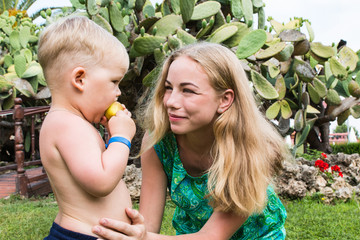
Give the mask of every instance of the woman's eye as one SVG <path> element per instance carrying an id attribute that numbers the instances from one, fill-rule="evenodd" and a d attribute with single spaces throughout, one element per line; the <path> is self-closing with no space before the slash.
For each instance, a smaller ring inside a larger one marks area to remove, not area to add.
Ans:
<path id="1" fill-rule="evenodd" d="M 196 93 L 192 90 L 190 89 L 186 89 L 186 88 L 182 90 L 186 93 Z"/>
<path id="2" fill-rule="evenodd" d="M 169 86 L 165 86 L 165 90 L 171 90 L 173 89 Z"/>

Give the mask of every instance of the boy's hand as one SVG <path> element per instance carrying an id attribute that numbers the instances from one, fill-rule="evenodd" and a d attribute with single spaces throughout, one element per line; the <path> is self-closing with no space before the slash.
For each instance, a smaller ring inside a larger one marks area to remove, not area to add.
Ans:
<path id="1" fill-rule="evenodd" d="M 117 112 L 115 116 L 111 117 L 107 123 L 107 124 L 109 131 L 111 137 L 115 136 L 119 136 L 124 137 L 131 141 L 134 136 L 136 131 L 136 127 L 134 122 L 131 118 L 131 114 L 126 108 L 123 110 L 121 110 Z"/>

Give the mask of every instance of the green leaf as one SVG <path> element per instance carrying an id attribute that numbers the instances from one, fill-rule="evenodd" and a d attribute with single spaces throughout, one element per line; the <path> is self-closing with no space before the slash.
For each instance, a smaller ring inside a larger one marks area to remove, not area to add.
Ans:
<path id="1" fill-rule="evenodd" d="M 285 97 L 286 91 L 285 81 L 282 75 L 279 75 L 277 79 L 275 84 L 275 88 L 277 91 L 279 95 L 279 99 L 283 99 Z"/>
<path id="2" fill-rule="evenodd" d="M 9 37 L 9 39 L 11 47 L 15 49 L 15 50 L 19 50 L 21 46 L 20 43 L 20 34 L 17 30 L 13 30 L 15 31 L 12 31 Z"/>
<path id="3" fill-rule="evenodd" d="M 33 77 L 37 75 L 42 73 L 42 69 L 40 65 L 41 64 L 30 64 L 29 66 L 24 73 L 23 72 L 22 78 L 28 78 Z"/>
<path id="4" fill-rule="evenodd" d="M 15 67 L 15 71 L 17 75 L 17 76 L 21 78 L 26 70 L 26 61 L 25 57 L 21 55 L 17 55 L 17 57 L 16 55 L 14 61 Z"/>
<path id="5" fill-rule="evenodd" d="M 242 11 L 244 15 L 245 21 L 248 27 L 251 27 L 253 23 L 253 5 L 252 0 L 241 0 L 241 3 Z"/>
<path id="6" fill-rule="evenodd" d="M 27 64 L 28 62 L 29 64 L 32 60 L 32 53 L 30 49 L 27 48 L 22 50 L 22 54 L 25 56 Z"/>
<path id="7" fill-rule="evenodd" d="M 19 91 L 24 95 L 27 97 L 34 97 L 35 95 L 34 91 L 30 83 L 27 81 L 23 79 L 19 78 L 15 79 L 13 81 L 15 88 Z"/>
<path id="8" fill-rule="evenodd" d="M 332 57 L 329 59 L 330 67 L 331 71 L 336 78 L 342 81 L 346 79 L 348 74 L 345 68 L 336 58 L 337 57 Z"/>
<path id="9" fill-rule="evenodd" d="M 305 128 L 302 130 L 304 131 L 302 131 L 300 136 L 296 138 L 296 148 L 303 144 L 305 141 L 311 129 L 311 128 L 310 124 L 306 124 Z"/>
<path id="10" fill-rule="evenodd" d="M 159 48 L 163 42 L 164 43 L 166 40 L 167 39 L 163 37 L 153 36 L 145 36 L 143 37 L 139 37 L 134 40 L 133 45 L 135 51 L 143 55 L 152 54 L 154 51 L 154 49 Z"/>
<path id="11" fill-rule="evenodd" d="M 319 57 L 324 58 L 326 59 L 331 57 L 335 55 L 336 54 L 333 47 L 331 46 L 326 46 L 319 42 L 312 42 L 310 43 L 311 51 Z"/>
<path id="12" fill-rule="evenodd" d="M 187 23 L 191 18 L 194 11 L 194 7 L 195 7 L 196 0 L 180 0 L 180 6 L 181 16 L 184 23 Z"/>
<path id="13" fill-rule="evenodd" d="M 314 86 L 315 89 L 318 94 L 321 98 L 325 97 L 327 93 L 327 89 L 325 84 L 320 80 L 318 78 L 314 78 L 313 82 Z"/>
<path id="14" fill-rule="evenodd" d="M 315 103 L 315 104 L 319 104 L 320 100 L 320 96 L 319 95 L 312 84 L 310 83 L 308 84 L 307 85 L 308 93 L 309 93 L 311 101 Z"/>
<path id="15" fill-rule="evenodd" d="M 345 68 L 348 67 L 350 71 L 354 71 L 357 65 L 357 63 L 359 60 L 359 58 L 354 51 L 350 48 L 346 46 L 343 46 L 339 52 L 339 61 Z"/>
<path id="16" fill-rule="evenodd" d="M 169 34 L 172 35 L 176 33 L 177 29 L 182 28 L 180 27 L 184 24 L 183 23 L 181 16 L 171 14 L 173 15 L 168 15 L 163 17 L 156 22 L 148 31 L 149 33 L 153 33 L 152 32 L 155 27 L 157 28 L 156 36 L 165 37 L 167 37 Z"/>
<path id="17" fill-rule="evenodd" d="M 276 99 L 279 97 L 279 94 L 269 81 L 261 75 L 255 71 L 253 70 L 251 70 L 251 78 L 253 83 L 256 90 L 259 94 L 262 97 L 269 100 Z"/>
<path id="18" fill-rule="evenodd" d="M 280 109 L 280 102 L 278 101 L 274 102 L 266 111 L 266 117 L 270 120 L 274 119 L 275 118 L 276 118 L 279 113 Z"/>
<path id="19" fill-rule="evenodd" d="M 20 43 L 23 48 L 26 48 L 30 38 L 30 27 L 26 26 L 22 28 L 21 28 L 19 32 L 19 37 Z"/>
<path id="20" fill-rule="evenodd" d="M 193 12 L 192 17 L 191 15 L 191 20 L 200 20 L 208 18 L 218 13 L 221 8 L 221 4 L 219 2 L 215 1 L 206 1 L 195 6 Z"/>
<path id="21" fill-rule="evenodd" d="M 265 31 L 261 29 L 257 29 L 252 31 L 247 34 L 241 39 L 236 52 L 236 56 L 240 59 L 243 59 L 248 57 L 252 55 L 258 51 L 265 43 L 267 39 L 267 36 Z"/>
<path id="22" fill-rule="evenodd" d="M 266 49 L 265 50 L 261 49 L 260 50 L 260 51 L 255 54 L 256 58 L 259 59 L 267 59 L 274 56 L 279 53 L 285 48 L 286 44 L 285 42 L 280 42 L 273 45 L 272 45 Z"/>
<path id="23" fill-rule="evenodd" d="M 109 14 L 111 26 L 118 32 L 122 32 L 123 31 L 125 26 L 124 23 L 123 17 L 121 12 L 117 6 L 114 2 L 111 2 L 109 8 Z M 94 15 L 96 14 L 91 14 Z"/>
<path id="24" fill-rule="evenodd" d="M 304 114 L 302 109 L 299 109 L 296 113 L 294 119 L 294 129 L 297 131 L 301 131 L 303 129 L 304 125 Z"/>
<path id="25" fill-rule="evenodd" d="M 310 105 L 307 105 L 307 106 L 306 110 L 307 114 L 320 114 L 320 111 Z"/>
<path id="26" fill-rule="evenodd" d="M 233 36 L 238 30 L 239 29 L 235 26 L 227 26 L 227 27 L 219 29 L 218 29 L 213 33 L 211 35 L 208 39 L 209 42 L 216 43 L 221 43 L 226 40 Z"/>
<path id="27" fill-rule="evenodd" d="M 287 119 L 288 119 L 292 116 L 292 112 L 290 107 L 287 101 L 283 99 L 280 103 L 281 107 L 281 114 L 282 118 Z"/>
<path id="28" fill-rule="evenodd" d="M 305 23 L 309 36 L 309 41 L 311 42 L 313 41 L 315 36 L 314 37 L 314 32 L 312 28 L 310 23 L 307 21 L 305 21 Z"/>

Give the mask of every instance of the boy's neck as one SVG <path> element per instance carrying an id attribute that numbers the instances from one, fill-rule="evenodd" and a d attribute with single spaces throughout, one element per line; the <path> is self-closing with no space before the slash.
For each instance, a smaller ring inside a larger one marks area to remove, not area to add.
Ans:
<path id="1" fill-rule="evenodd" d="M 84 117 L 80 112 L 76 110 L 71 108 L 67 108 L 63 106 L 51 106 L 49 112 L 49 113 L 59 111 L 67 112 L 80 117 L 84 119 Z"/>

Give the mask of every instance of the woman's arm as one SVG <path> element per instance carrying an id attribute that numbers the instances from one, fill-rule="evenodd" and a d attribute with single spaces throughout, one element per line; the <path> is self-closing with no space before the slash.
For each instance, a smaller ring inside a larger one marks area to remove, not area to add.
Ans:
<path id="1" fill-rule="evenodd" d="M 167 236 L 145 231 L 142 215 L 135 210 L 127 210 L 128 215 L 132 221 L 133 225 L 132 225 L 111 219 L 103 219 L 99 223 L 103 226 L 96 226 L 97 230 L 99 230 L 94 232 L 105 239 L 118 240 L 126 240 L 130 239 L 135 240 L 228 240 L 240 227 L 248 217 L 242 217 L 234 214 L 215 211 L 207 222 L 199 232 L 191 234 L 172 236 Z"/>
<path id="2" fill-rule="evenodd" d="M 145 220 L 145 224 L 147 231 L 152 232 L 158 233 L 160 230 L 163 216 L 167 190 L 167 178 L 162 165 L 153 147 L 147 151 L 143 153 L 141 157 L 142 175 L 142 180 L 140 200 L 140 206 L 139 211 L 143 216 Z M 146 134 L 143 140 L 143 145 L 146 140 Z"/>

